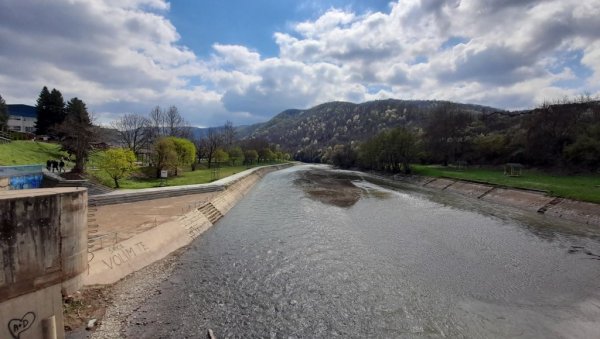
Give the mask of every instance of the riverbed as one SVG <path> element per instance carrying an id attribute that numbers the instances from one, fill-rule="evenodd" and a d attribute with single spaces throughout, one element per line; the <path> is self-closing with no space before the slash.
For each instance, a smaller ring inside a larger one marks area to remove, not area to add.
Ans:
<path id="1" fill-rule="evenodd" d="M 582 338 L 597 337 L 600 332 L 600 234 L 589 227 L 448 194 L 423 190 L 410 186 L 393 188 L 374 184 L 358 173 L 332 170 L 324 166 L 298 166 L 267 174 L 245 198 L 212 228 L 199 238 L 175 261 L 172 273 L 151 291 L 145 291 L 148 297 L 124 319 L 121 333 L 131 338 L 203 338 L 210 328 L 218 338 L 237 337 L 307 338 L 434 337 L 503 338 L 507 337 Z"/>

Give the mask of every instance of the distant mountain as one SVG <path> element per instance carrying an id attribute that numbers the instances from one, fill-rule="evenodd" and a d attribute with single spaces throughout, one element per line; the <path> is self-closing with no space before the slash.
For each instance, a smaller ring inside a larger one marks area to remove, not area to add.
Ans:
<path id="1" fill-rule="evenodd" d="M 429 112 L 441 105 L 451 104 L 463 111 L 469 112 L 473 114 L 484 114 L 503 110 L 485 106 L 426 100 L 400 100 L 391 99 L 366 102 L 359 104 L 345 102 L 331 102 L 322 104 L 306 110 L 290 109 L 280 113 L 267 122 L 237 128 L 238 138 L 263 138 L 275 144 L 288 151 L 293 152 L 309 147 L 318 149 L 337 144 L 345 144 L 353 142 L 361 142 L 387 128 L 392 128 L 402 125 L 407 126 L 422 127 L 426 121 Z"/>

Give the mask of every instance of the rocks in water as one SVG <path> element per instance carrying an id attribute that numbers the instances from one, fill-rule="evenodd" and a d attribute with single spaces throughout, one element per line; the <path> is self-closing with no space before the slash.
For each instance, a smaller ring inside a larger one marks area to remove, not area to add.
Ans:
<path id="1" fill-rule="evenodd" d="M 92 319 L 88 321 L 86 328 L 86 330 L 90 330 L 94 328 L 97 322 L 97 319 Z"/>

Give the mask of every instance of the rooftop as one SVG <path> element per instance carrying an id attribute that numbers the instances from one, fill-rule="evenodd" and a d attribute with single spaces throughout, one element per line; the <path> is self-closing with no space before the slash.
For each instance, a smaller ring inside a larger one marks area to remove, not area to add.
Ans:
<path id="1" fill-rule="evenodd" d="M 10 105 L 6 105 L 7 109 L 9 115 L 14 116 L 20 116 L 24 117 L 37 118 L 37 111 L 36 107 L 28 105 L 20 104 L 8 104 Z"/>

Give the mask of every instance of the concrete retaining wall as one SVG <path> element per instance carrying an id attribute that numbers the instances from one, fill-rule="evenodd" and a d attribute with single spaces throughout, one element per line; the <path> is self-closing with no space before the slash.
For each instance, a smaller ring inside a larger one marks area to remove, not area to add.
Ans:
<path id="1" fill-rule="evenodd" d="M 545 213 L 546 214 L 552 216 L 571 220 L 587 224 L 600 226 L 600 204 L 596 204 L 587 202 L 575 201 L 566 199 L 562 199 L 554 205 L 549 206 Z"/>
<path id="2" fill-rule="evenodd" d="M 52 318 L 57 330 L 58 339 L 64 337 L 62 322 L 62 294 L 72 293 L 81 286 L 82 276 L 87 266 L 87 193 L 86 189 L 68 188 L 59 189 L 35 189 L 3 192 L 0 198 L 0 264 L 2 268 L 0 275 L 0 338 L 42 338 L 42 322 Z"/>
<path id="3" fill-rule="evenodd" d="M 503 187 L 455 179 L 420 177 L 403 177 L 396 180 L 398 180 L 434 190 L 442 190 L 502 205 L 506 205 L 555 217 L 586 224 L 600 226 L 600 204 L 577 201 L 549 196 L 546 192 L 541 191 Z"/>
<path id="4" fill-rule="evenodd" d="M 136 271 L 166 256 L 176 250 L 187 245 L 214 224 L 210 220 L 215 221 L 230 210 L 266 173 L 291 166 L 291 164 L 280 165 L 257 168 L 237 174 L 214 184 L 223 190 L 213 199 L 205 206 L 193 210 L 174 221 L 162 224 L 142 233 L 136 235 L 113 246 L 95 251 L 89 254 L 88 272 L 84 277 L 84 285 L 111 284 Z M 194 192 L 185 187 L 178 187 L 183 192 Z M 214 213 L 208 214 L 216 209 Z"/>
<path id="5" fill-rule="evenodd" d="M 512 206 L 518 208 L 535 212 L 539 211 L 555 199 L 540 192 L 503 188 L 496 188 L 481 198 L 483 200 L 495 203 Z"/>

